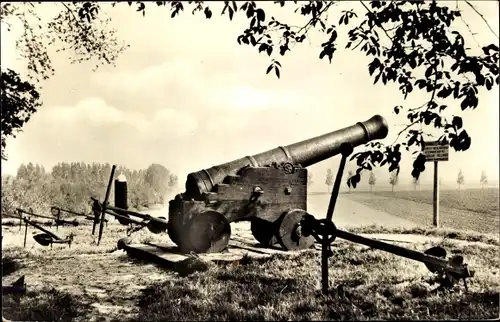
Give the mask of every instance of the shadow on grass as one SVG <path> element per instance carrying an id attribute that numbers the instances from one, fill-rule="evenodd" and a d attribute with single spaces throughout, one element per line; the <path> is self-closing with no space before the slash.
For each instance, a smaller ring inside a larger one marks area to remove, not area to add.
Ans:
<path id="1" fill-rule="evenodd" d="M 3 316 L 7 319 L 17 321 L 72 321 L 76 318 L 83 321 L 82 317 L 89 313 L 91 308 L 88 304 L 85 304 L 79 299 L 73 295 L 53 289 L 46 288 L 38 291 L 29 291 L 21 298 L 18 304 L 14 297 L 10 295 L 2 296 Z"/>
<path id="2" fill-rule="evenodd" d="M 22 268 L 22 266 L 16 259 L 11 257 L 6 256 L 2 258 L 2 268 L 1 266 L 2 273 L 2 277 L 5 277 L 15 272 L 21 268 Z"/>
<path id="3" fill-rule="evenodd" d="M 196 257 L 189 257 L 184 260 L 177 262 L 166 262 L 168 261 L 157 262 L 157 258 L 153 256 L 148 256 L 148 254 L 141 254 L 140 256 L 134 257 L 124 256 L 118 257 L 118 261 L 119 260 L 137 265 L 148 265 L 152 264 L 167 270 L 172 271 L 176 273 L 181 277 L 185 277 L 194 273 L 199 272 L 204 272 L 208 270 L 214 263 L 202 261 Z"/>
<path id="4" fill-rule="evenodd" d="M 277 256 L 270 259 L 255 260 L 248 258 L 235 264 L 210 265 L 202 272 L 195 272 L 186 277 L 176 277 L 161 284 L 146 288 L 139 299 L 140 312 L 133 321 L 214 320 L 355 320 L 444 319 L 477 319 L 494 318 L 498 316 L 499 293 L 490 291 L 465 293 L 459 291 L 436 294 L 428 275 L 416 273 L 401 259 L 383 253 L 369 252 L 361 253 L 349 247 L 347 251 L 336 251 L 330 266 L 330 295 L 324 296 L 320 291 L 320 268 L 317 253 L 307 252 L 294 258 Z"/>

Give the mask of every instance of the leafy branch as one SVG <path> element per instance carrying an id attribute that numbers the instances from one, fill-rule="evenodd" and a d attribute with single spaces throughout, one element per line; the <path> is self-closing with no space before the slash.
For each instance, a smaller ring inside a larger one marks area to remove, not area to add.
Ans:
<path id="1" fill-rule="evenodd" d="M 468 50 L 464 38 L 453 26 L 458 17 L 463 20 L 457 1 L 455 10 L 435 1 L 416 0 L 412 1 L 359 1 L 367 12 L 361 17 L 353 10 L 336 11 L 338 1 L 310 1 L 306 3 L 278 1 L 273 2 L 281 7 L 293 3 L 296 13 L 307 18 L 303 26 L 295 26 L 270 16 L 252 0 L 239 5 L 234 1 L 225 1 L 221 15 L 227 15 L 231 21 L 238 12 L 245 15 L 248 20 L 248 26 L 236 39 L 240 45 L 248 45 L 269 56 L 271 63 L 266 70 L 267 75 L 274 70 L 275 77 L 281 77 L 281 65 L 277 58 L 285 55 L 297 45 L 307 40 L 311 43 L 310 32 L 315 29 L 324 35 L 319 54 L 320 59 L 327 57 L 330 64 L 338 48 L 337 39 L 342 31 L 348 39 L 345 49 L 357 50 L 372 58 L 367 67 L 368 73 L 374 80 L 374 84 L 381 83 L 385 86 L 396 84 L 404 99 L 417 90 L 429 93 L 430 100 L 421 106 L 407 108 L 407 124 L 398 135 L 394 143 L 389 146 L 371 142 L 365 146 L 367 150 L 353 155 L 359 169 L 347 182 L 355 187 L 363 170 L 370 170 L 375 166 L 388 166 L 389 172 L 398 171 L 401 158 L 401 147 L 406 147 L 407 152 L 414 144 L 420 151 L 413 165 L 412 175 L 416 180 L 425 168 L 425 158 L 421 151 L 425 144 L 423 129 L 427 126 L 435 127 L 441 134 L 439 141 L 450 145 L 457 151 L 467 150 L 472 142 L 463 125 L 463 119 L 454 115 L 450 123 L 443 114 L 452 100 L 459 101 L 461 110 L 474 109 L 479 106 L 478 92 L 485 89 L 489 91 L 499 83 L 499 50 L 496 42 L 482 46 L 482 55 L 472 55 Z M 64 11 L 48 25 L 51 37 L 56 35 L 61 42 L 77 54 L 73 62 L 80 62 L 95 57 L 101 62 L 112 63 L 126 46 L 119 45 L 113 32 L 98 26 L 98 22 L 108 22 L 97 17 L 101 11 L 95 2 L 73 2 L 73 5 L 64 5 Z M 203 13 L 206 19 L 213 19 L 212 4 L 198 1 L 156 1 L 156 6 L 169 7 L 171 19 L 178 16 L 189 6 L 193 7 L 192 14 Z M 19 14 L 15 9 L 18 4 L 10 6 L 2 5 L 2 16 Z M 497 39 L 497 35 L 483 16 L 471 2 L 466 0 L 466 4 L 485 22 Z M 144 16 L 147 2 L 138 1 L 136 10 Z M 389 44 L 382 44 L 378 32 L 383 33 L 391 40 Z M 397 143 L 402 133 L 406 133 L 405 142 Z M 403 110 L 403 106 L 393 108 L 396 114 Z M 48 59 L 31 55 L 30 60 Z M 332 18 L 338 18 L 338 23 L 332 23 Z M 419 130 L 414 129 L 414 125 L 421 125 Z M 130 7 L 134 2 L 127 2 Z"/>

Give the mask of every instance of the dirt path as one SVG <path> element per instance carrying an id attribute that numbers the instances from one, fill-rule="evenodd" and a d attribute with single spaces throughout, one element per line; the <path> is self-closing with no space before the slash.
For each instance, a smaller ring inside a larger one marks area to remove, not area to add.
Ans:
<path id="1" fill-rule="evenodd" d="M 93 311 L 90 317 L 81 317 L 85 321 L 123 320 L 138 311 L 136 300 L 141 290 L 149 285 L 168 279 L 173 273 L 149 264 L 137 264 L 132 262 L 124 252 L 116 251 L 115 253 L 54 257 L 32 260 L 25 260 L 21 263 L 25 266 L 4 280 L 4 284 L 11 283 L 24 274 L 28 288 L 34 290 L 53 285 L 57 290 L 67 292 L 78 296 L 84 299 L 84 303 L 92 305 Z"/>
<path id="2" fill-rule="evenodd" d="M 433 220 L 433 205 L 414 201 L 371 194 L 352 194 L 345 197 L 350 199 L 355 203 L 360 204 L 374 212 L 383 212 L 388 214 L 397 220 L 411 221 L 421 225 L 429 225 Z M 441 226 L 461 230 L 469 230 L 498 235 L 498 230 L 500 226 L 500 218 L 498 215 L 494 216 L 487 214 L 481 214 L 471 211 L 440 206 L 439 213 Z"/>
<path id="3" fill-rule="evenodd" d="M 415 227 L 417 224 L 409 220 L 394 216 L 382 211 L 371 208 L 343 195 L 339 195 L 335 208 L 333 220 L 338 227 L 353 227 L 377 224 L 390 228 L 394 228 L 398 227 L 409 228 Z M 318 218 L 322 218 L 326 217 L 326 213 L 328 208 L 330 197 L 329 195 L 308 195 L 308 212 L 312 214 Z"/>

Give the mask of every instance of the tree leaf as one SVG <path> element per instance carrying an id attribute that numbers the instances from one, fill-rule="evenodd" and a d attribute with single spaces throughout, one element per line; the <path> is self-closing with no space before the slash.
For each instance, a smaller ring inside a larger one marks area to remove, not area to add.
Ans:
<path id="1" fill-rule="evenodd" d="M 212 17 L 212 13 L 210 9 L 207 7 L 205 7 L 204 12 L 205 15 L 207 19 L 210 19 Z"/>
<path id="2" fill-rule="evenodd" d="M 272 46 L 268 46 L 267 49 L 267 53 L 269 57 L 271 55 L 273 51 L 273 47 Z"/>
<path id="3" fill-rule="evenodd" d="M 454 116 L 452 122 L 452 124 L 457 130 L 462 128 L 463 125 L 462 118 L 458 116 Z"/>
<path id="4" fill-rule="evenodd" d="M 262 22 L 266 21 L 265 20 L 265 13 L 263 9 L 257 9 L 256 13 L 257 15 L 257 19 Z"/>

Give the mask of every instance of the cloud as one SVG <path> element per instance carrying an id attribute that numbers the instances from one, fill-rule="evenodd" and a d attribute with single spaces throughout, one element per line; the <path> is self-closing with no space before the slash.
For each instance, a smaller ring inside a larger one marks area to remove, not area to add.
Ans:
<path id="1" fill-rule="evenodd" d="M 137 136 L 145 140 L 154 140 L 160 137 L 175 139 L 187 136 L 196 130 L 198 123 L 196 117 L 188 112 L 180 111 L 169 108 L 164 108 L 151 115 L 141 113 L 140 109 L 133 111 L 121 110 L 108 104 L 101 98 L 93 97 L 80 101 L 74 106 L 45 107 L 41 112 L 34 115 L 33 120 L 26 127 L 26 132 L 34 132 L 43 129 L 47 129 L 44 133 L 50 137 L 60 139 L 61 132 L 77 136 L 85 136 L 91 139 L 107 140 L 111 137 L 118 137 L 128 141 L 130 136 Z"/>
<path id="2" fill-rule="evenodd" d="M 223 70 L 216 74 L 207 74 L 202 62 L 178 59 L 151 66 L 138 70 L 131 69 L 111 72 L 97 72 L 92 77 L 93 81 L 102 89 L 107 90 L 109 94 L 126 96 L 136 101 L 141 97 L 148 106 L 140 107 L 152 111 L 171 105 L 173 109 L 199 111 L 204 114 L 203 110 L 259 109 L 306 107 L 306 96 L 304 91 L 295 91 L 290 89 L 270 88 L 250 84 L 246 81 L 237 77 L 232 71 L 227 73 Z M 130 109 L 136 110 L 138 106 L 129 106 Z"/>

